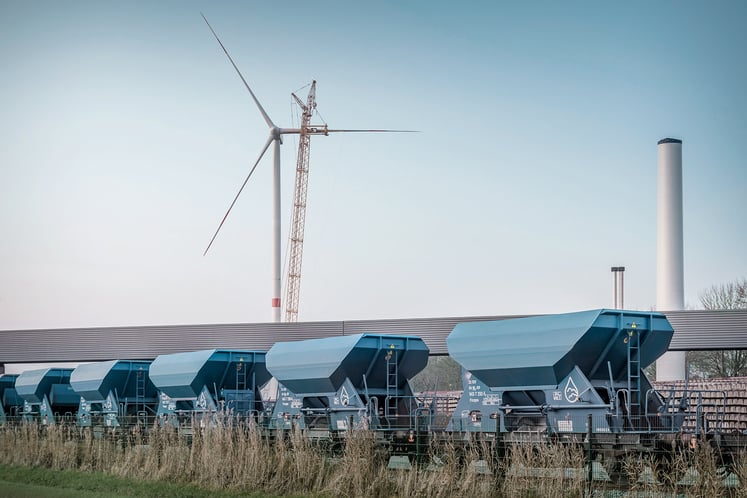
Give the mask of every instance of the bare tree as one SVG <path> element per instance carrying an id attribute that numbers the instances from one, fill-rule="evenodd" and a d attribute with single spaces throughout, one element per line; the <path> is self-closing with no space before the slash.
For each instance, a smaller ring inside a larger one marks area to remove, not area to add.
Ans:
<path id="1" fill-rule="evenodd" d="M 743 376 L 747 375 L 747 351 L 739 350 L 724 350 L 722 351 L 696 351 L 688 352 L 688 360 L 693 374 L 700 377 L 724 377 Z M 742 310 L 747 309 L 747 279 L 743 278 L 726 284 L 714 285 L 700 294 L 701 303 L 706 310 Z"/>
<path id="2" fill-rule="evenodd" d="M 730 283 L 719 285 L 714 285 L 700 294 L 700 299 L 701 303 L 706 310 L 740 310 L 747 309 L 747 279 L 742 279 Z"/>
<path id="3" fill-rule="evenodd" d="M 462 389 L 461 367 L 458 363 L 448 356 L 431 356 L 426 367 L 426 368 L 413 378 L 411 382 L 413 389 L 417 392 L 423 392 L 432 390 L 436 388 L 440 390 L 458 390 Z"/>

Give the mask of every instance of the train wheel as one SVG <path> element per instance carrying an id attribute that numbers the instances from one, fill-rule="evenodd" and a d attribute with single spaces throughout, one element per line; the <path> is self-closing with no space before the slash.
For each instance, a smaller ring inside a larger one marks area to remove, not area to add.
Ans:
<path id="1" fill-rule="evenodd" d="M 605 460 L 604 467 L 613 483 L 626 488 L 641 485 L 655 485 L 659 483 L 656 476 L 656 470 L 659 466 L 655 461 L 653 454 L 634 451 L 627 451 L 624 453 L 615 455 Z"/>
<path id="2" fill-rule="evenodd" d="M 493 442 L 491 465 L 494 470 L 495 479 L 497 487 L 500 487 L 505 479 L 511 464 L 510 451 L 507 451 L 506 444 L 501 438 Z"/>
<path id="3" fill-rule="evenodd" d="M 628 456 L 622 455 L 617 456 L 605 455 L 603 454 L 602 464 L 610 479 L 614 484 L 627 486 L 629 482 L 629 475 L 626 471 L 625 460 Z"/>
<path id="4" fill-rule="evenodd" d="M 667 452 L 657 451 L 652 460 L 652 469 L 658 482 L 668 488 L 672 489 L 676 488 L 677 484 L 686 474 L 689 466 L 689 460 L 686 453 L 681 451 L 669 451 Z"/>
<path id="5" fill-rule="evenodd" d="M 627 487 L 630 485 L 629 475 L 625 471 L 623 467 L 622 461 L 616 460 L 612 462 L 611 461 L 607 469 L 609 475 L 612 482 L 619 485 Z"/>

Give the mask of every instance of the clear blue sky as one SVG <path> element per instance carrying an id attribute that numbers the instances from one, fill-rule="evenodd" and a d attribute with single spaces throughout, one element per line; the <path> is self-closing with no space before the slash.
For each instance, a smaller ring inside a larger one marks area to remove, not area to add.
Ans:
<path id="1" fill-rule="evenodd" d="M 626 265 L 626 307 L 650 310 L 655 303 L 656 206 L 656 143 L 665 136 L 683 139 L 686 305 L 698 308 L 698 294 L 711 285 L 747 276 L 747 164 L 743 150 L 747 141 L 747 3 L 742 1 L 598 2 L 18 2 L 0 0 L 0 329 L 90 326 L 270 321 L 271 164 L 268 157 L 260 166 L 207 257 L 201 253 L 268 135 L 266 126 L 199 14 L 204 11 L 276 124 L 294 125 L 290 93 L 317 78 L 319 112 L 331 127 L 417 129 L 416 135 L 338 135 L 313 139 L 300 319 L 325 320 L 558 312 L 612 306 L 610 265 Z M 297 142 L 290 138 L 283 146 L 283 233 L 287 235 Z"/>

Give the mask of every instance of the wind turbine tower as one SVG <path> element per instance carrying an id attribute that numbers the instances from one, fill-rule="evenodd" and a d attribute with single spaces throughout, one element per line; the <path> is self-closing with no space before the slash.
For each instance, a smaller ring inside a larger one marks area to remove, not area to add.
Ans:
<path id="1" fill-rule="evenodd" d="M 243 190 L 268 148 L 273 144 L 272 251 L 272 293 L 271 302 L 273 322 L 280 322 L 281 312 L 281 260 L 280 147 L 283 135 L 299 135 L 300 139 L 292 223 L 290 235 L 290 252 L 286 320 L 297 321 L 298 309 L 307 192 L 310 144 L 310 136 L 342 132 L 409 132 L 410 130 L 358 129 L 329 129 L 326 124 L 317 126 L 309 124 L 316 106 L 315 96 L 316 82 L 312 82 L 311 88 L 306 104 L 293 94 L 303 111 L 301 128 L 281 128 L 274 123 L 264 109 L 217 34 L 203 14 L 202 16 L 210 30 L 248 91 L 269 129 L 269 136 L 259 155 L 235 196 L 204 252 L 205 256 L 212 245 Z"/>

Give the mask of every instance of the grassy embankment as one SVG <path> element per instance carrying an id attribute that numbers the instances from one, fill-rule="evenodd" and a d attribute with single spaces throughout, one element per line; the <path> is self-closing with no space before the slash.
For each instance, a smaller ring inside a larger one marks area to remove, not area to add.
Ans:
<path id="1" fill-rule="evenodd" d="M 530 496 L 584 496 L 589 489 L 584 470 L 583 449 L 577 446 L 538 445 L 511 450 L 507 459 L 485 460 L 479 455 L 485 448 L 475 447 L 465 455 L 448 443 L 433 449 L 436 466 L 425 465 L 404 471 L 388 470 L 386 457 L 373 442 L 373 433 L 355 432 L 337 457 L 330 459 L 325 451 L 311 444 L 299 433 L 292 433 L 283 444 L 263 439 L 258 431 L 248 427 L 231 425 L 196 431 L 190 442 L 171 428 L 155 428 L 147 433 L 135 430 L 118 437 L 97 438 L 74 427 L 39 428 L 27 425 L 0 429 L 0 494 L 5 481 L 8 487 L 22 493 L 24 484 L 40 484 L 52 492 L 73 489 L 76 496 L 168 496 L 268 496 L 310 495 L 335 497 L 366 496 L 478 497 L 483 496 L 525 497 Z M 726 493 L 713 454 L 704 450 L 701 455 L 690 455 L 690 461 L 676 460 L 670 464 L 676 475 L 682 476 L 689 467 L 696 466 L 699 478 L 684 489 L 666 478 L 655 481 L 642 479 L 646 468 L 656 470 L 656 465 L 633 456 L 623 463 L 621 472 L 628 474 L 631 489 L 646 492 L 678 492 L 682 496 L 719 496 Z M 592 482 L 592 489 L 601 489 L 604 483 Z M 745 466 L 736 466 L 737 474 L 742 474 Z M 731 493 L 747 496 L 743 489 Z M 739 479 L 747 483 L 747 471 Z M 43 496 L 71 496 L 64 494 L 48 494 Z"/>
<path id="2" fill-rule="evenodd" d="M 186 498 L 195 497 L 245 497 L 250 495 L 237 491 L 220 491 L 208 490 L 189 484 L 138 480 L 114 476 L 100 472 L 88 472 L 77 470 L 56 470 L 40 467 L 25 467 L 0 465 L 0 497 L 59 498 L 91 498 L 106 497 L 115 498 L 176 496 Z M 257 498 L 267 496 L 258 492 Z"/>

